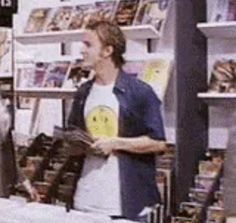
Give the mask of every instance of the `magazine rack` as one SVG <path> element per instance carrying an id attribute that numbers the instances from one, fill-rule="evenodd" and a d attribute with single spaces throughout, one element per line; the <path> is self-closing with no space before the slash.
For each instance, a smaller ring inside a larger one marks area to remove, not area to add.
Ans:
<path id="1" fill-rule="evenodd" d="M 204 34 L 207 38 L 213 38 L 217 39 L 224 38 L 235 38 L 236 36 L 236 22 L 234 21 L 229 21 L 227 22 L 217 22 L 201 23 L 197 24 L 198 29 L 200 29 Z"/>
<path id="2" fill-rule="evenodd" d="M 63 42 L 65 43 L 70 42 L 77 41 L 81 41 L 84 33 L 84 29 L 79 29 L 81 30 L 60 31 L 47 32 L 35 33 L 27 33 L 20 35 L 15 36 L 15 39 L 19 42 L 23 44 L 35 44 Z M 158 31 L 151 25 L 137 25 L 133 26 L 129 26 L 123 27 L 121 28 L 127 38 L 132 39 L 140 39 L 138 40 L 145 39 L 156 39 L 160 38 L 160 35 Z"/>

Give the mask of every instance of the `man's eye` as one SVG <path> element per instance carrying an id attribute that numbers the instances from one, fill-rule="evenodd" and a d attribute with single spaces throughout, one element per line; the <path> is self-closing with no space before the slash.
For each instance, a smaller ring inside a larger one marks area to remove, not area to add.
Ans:
<path id="1" fill-rule="evenodd" d="M 83 41 L 83 42 L 86 47 L 90 47 L 92 45 L 87 41 Z"/>

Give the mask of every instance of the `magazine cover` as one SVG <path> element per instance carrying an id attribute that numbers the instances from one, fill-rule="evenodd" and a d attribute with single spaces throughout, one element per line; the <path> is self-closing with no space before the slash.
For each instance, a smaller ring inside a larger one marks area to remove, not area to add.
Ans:
<path id="1" fill-rule="evenodd" d="M 170 0 L 142 0 L 139 6 L 137 13 L 135 17 L 134 24 L 137 25 L 146 24 L 150 24 L 154 26 L 158 31 L 162 31 L 167 17 L 167 13 L 170 2 Z"/>
<path id="2" fill-rule="evenodd" d="M 43 87 L 43 82 L 46 75 L 47 70 L 49 66 L 49 63 L 47 62 L 36 62 L 35 67 L 34 73 L 33 86 L 36 87 Z"/>
<path id="3" fill-rule="evenodd" d="M 72 18 L 72 13 L 73 7 L 71 6 L 64 6 L 56 9 L 49 23 L 47 24 L 46 31 L 58 31 L 67 30 Z"/>
<path id="4" fill-rule="evenodd" d="M 223 60 L 218 60 L 214 63 L 213 68 L 211 72 L 211 76 L 210 78 L 208 90 L 209 92 L 224 93 L 235 93 L 236 91 L 236 62 L 233 60 L 221 59 Z"/>
<path id="5" fill-rule="evenodd" d="M 120 0 L 115 14 L 115 21 L 116 21 L 118 25 L 123 26 L 127 26 L 132 25 L 139 3 L 139 0 Z"/>
<path id="6" fill-rule="evenodd" d="M 218 173 L 219 173 L 221 168 L 221 164 L 215 163 L 209 160 L 208 161 L 202 160 L 200 160 L 198 165 L 199 175 L 204 176 L 216 177 Z"/>
<path id="7" fill-rule="evenodd" d="M 69 29 L 73 30 L 76 29 L 85 28 L 89 22 L 92 15 L 95 11 L 95 5 L 93 4 L 86 4 L 82 5 L 77 5 L 73 10 L 72 17 L 69 25 Z"/>
<path id="8" fill-rule="evenodd" d="M 51 63 L 50 63 L 45 76 L 43 83 L 43 87 L 56 87 L 58 88 L 62 87 L 63 84 L 68 75 L 70 66 L 70 62 L 68 61 L 56 61 Z"/>
<path id="9" fill-rule="evenodd" d="M 115 0 L 111 1 L 101 1 L 95 2 L 96 9 L 94 15 L 93 13 L 92 19 L 99 20 L 107 20 L 112 21 L 114 17 L 115 12 L 117 4 L 117 1 L 113 1 Z"/>
<path id="10" fill-rule="evenodd" d="M 215 177 L 211 177 L 207 176 L 196 175 L 194 180 L 195 186 L 196 188 L 203 189 L 210 191 L 215 181 Z"/>
<path id="11" fill-rule="evenodd" d="M 126 61 L 126 63 L 125 63 L 123 68 L 125 72 L 126 72 L 130 75 L 137 77 L 140 73 L 143 73 L 145 64 L 145 61 L 137 60 L 139 61 L 134 60 L 136 61 Z"/>
<path id="12" fill-rule="evenodd" d="M 29 88 L 34 86 L 34 68 L 34 63 L 20 63 L 22 64 L 17 64 L 16 75 L 16 87 L 19 88 Z"/>
<path id="13" fill-rule="evenodd" d="M 51 8 L 37 8 L 32 10 L 28 18 L 24 32 L 28 33 L 39 32 L 43 31 L 44 29 L 44 27 L 49 16 L 49 14 L 51 10 Z"/>
<path id="14" fill-rule="evenodd" d="M 214 203 L 213 205 L 215 206 L 224 207 L 224 192 L 220 190 L 216 191 L 214 193 L 214 200 L 215 198 Z"/>
<path id="15" fill-rule="evenodd" d="M 214 3 L 214 4 L 212 8 L 212 13 L 210 21 L 213 22 L 222 22 L 227 20 L 228 6 L 229 2 L 228 1 L 230 0 L 215 0 Z"/>
<path id="16" fill-rule="evenodd" d="M 209 191 L 205 189 L 194 188 L 190 188 L 189 194 L 189 198 L 191 202 L 196 202 L 202 204 L 204 204 L 206 201 L 208 197 L 209 193 Z"/>
<path id="17" fill-rule="evenodd" d="M 180 216 L 175 216 L 177 217 L 172 217 L 171 219 L 171 223 L 193 223 L 196 221 L 194 219 Z"/>
<path id="18" fill-rule="evenodd" d="M 145 67 L 143 73 L 138 77 L 142 80 L 147 83 L 151 85 L 158 96 L 159 96 L 160 100 L 164 100 L 163 99 L 165 95 L 168 84 L 168 83 L 170 76 L 172 63 L 170 59 L 166 58 L 161 58 L 153 60 L 148 60 L 145 65 Z"/>
<path id="19" fill-rule="evenodd" d="M 221 207 L 209 206 L 207 210 L 207 222 L 214 222 L 221 223 L 225 222 L 225 218 L 224 209 Z"/>
<path id="20" fill-rule="evenodd" d="M 236 19 L 236 1 L 234 0 L 229 0 L 228 6 L 227 17 L 227 21 L 235 21 Z"/>
<path id="21" fill-rule="evenodd" d="M 31 61 L 23 61 L 21 62 L 16 64 L 16 89 L 19 88 L 25 89 L 34 87 L 34 81 L 35 67 L 35 63 Z M 21 96 L 17 96 L 17 100 L 16 101 L 18 110 L 19 109 L 32 109 L 34 106 L 35 98 L 25 97 Z"/>
<path id="22" fill-rule="evenodd" d="M 179 210 L 182 216 L 189 217 L 187 218 L 192 218 L 196 220 L 196 222 L 198 222 L 201 212 L 201 211 L 203 207 L 203 205 L 193 202 L 181 202 L 180 206 L 180 210 Z"/>
<path id="23" fill-rule="evenodd" d="M 12 73 L 12 35 L 12 31 L 10 28 L 6 28 L 0 27 L 0 77 L 13 76 Z"/>
<path id="24" fill-rule="evenodd" d="M 64 87 L 71 87 L 69 88 L 77 87 L 82 83 L 88 79 L 90 75 L 91 70 L 87 69 L 83 67 L 83 61 L 84 60 L 80 59 L 75 61 L 71 64 L 70 72 L 69 72 L 67 80 L 66 79 Z"/>

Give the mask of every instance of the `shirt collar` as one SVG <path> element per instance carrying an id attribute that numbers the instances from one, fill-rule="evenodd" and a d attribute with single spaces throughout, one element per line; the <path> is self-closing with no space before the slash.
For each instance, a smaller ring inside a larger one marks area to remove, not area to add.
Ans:
<path id="1" fill-rule="evenodd" d="M 115 82 L 114 89 L 119 91 L 120 92 L 125 93 L 126 89 L 127 83 L 125 76 L 128 75 L 122 70 L 120 70 L 118 74 L 117 78 Z M 95 80 L 95 76 L 92 80 L 88 81 L 87 85 L 86 86 L 86 90 L 89 90 L 92 86 Z"/>
<path id="2" fill-rule="evenodd" d="M 127 80 L 125 77 L 127 74 L 122 70 L 120 70 L 117 77 L 114 87 L 114 89 L 116 89 L 121 92 L 124 93 L 125 93 L 127 84 L 127 83 L 126 79 Z"/>

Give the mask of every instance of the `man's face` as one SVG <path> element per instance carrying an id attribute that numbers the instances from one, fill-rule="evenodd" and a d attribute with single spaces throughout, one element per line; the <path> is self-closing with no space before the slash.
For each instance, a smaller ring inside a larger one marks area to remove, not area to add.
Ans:
<path id="1" fill-rule="evenodd" d="M 90 31 L 90 30 L 86 32 L 84 36 L 83 45 L 84 45 L 81 53 L 82 53 L 84 59 L 84 63 L 83 63 L 85 67 L 94 68 L 96 68 L 99 63 L 101 63 L 102 59 L 103 59 L 102 54 L 103 48 L 101 43 L 95 31 Z"/>

